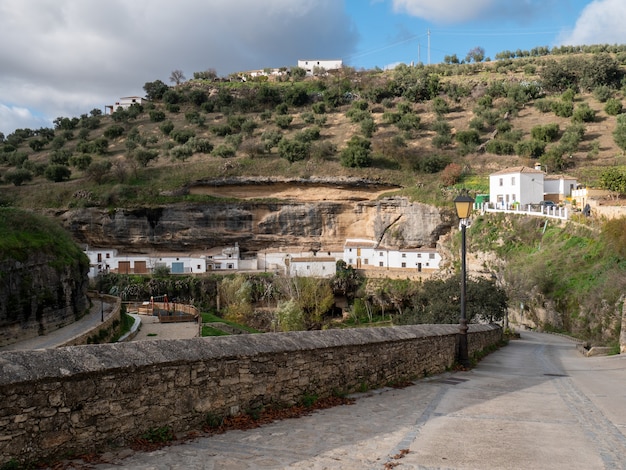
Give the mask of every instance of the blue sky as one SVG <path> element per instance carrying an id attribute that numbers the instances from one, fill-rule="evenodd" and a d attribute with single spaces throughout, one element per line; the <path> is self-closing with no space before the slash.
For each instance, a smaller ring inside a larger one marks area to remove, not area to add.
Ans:
<path id="1" fill-rule="evenodd" d="M 17 128 L 51 127 L 54 118 L 78 116 L 95 108 L 101 109 L 123 96 L 144 95 L 143 84 L 159 79 L 168 84 L 171 72 L 178 68 L 189 78 L 196 72 L 214 68 L 221 75 L 258 68 L 296 65 L 298 59 L 343 59 L 344 63 L 358 69 L 387 68 L 399 63 L 438 63 L 455 53 L 460 60 L 474 47 L 483 47 L 488 58 L 502 51 L 568 44 L 626 44 L 626 2 L 622 0 L 285 0 L 176 0 L 0 0 L 0 132 L 7 135 Z"/>

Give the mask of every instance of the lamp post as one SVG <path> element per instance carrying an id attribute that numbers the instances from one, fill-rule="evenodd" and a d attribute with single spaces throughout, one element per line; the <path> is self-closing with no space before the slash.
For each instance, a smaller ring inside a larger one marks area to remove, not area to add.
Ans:
<path id="1" fill-rule="evenodd" d="M 459 342 L 458 361 L 460 365 L 466 368 L 470 365 L 469 359 L 467 335 L 468 327 L 466 313 L 466 230 L 467 222 L 473 206 L 474 200 L 468 194 L 461 194 L 454 199 L 455 209 L 460 220 L 461 232 L 461 295 L 460 299 L 461 307 L 461 313 L 459 325 Z"/>
<path id="2" fill-rule="evenodd" d="M 103 300 L 101 297 L 100 301 L 101 299 L 101 322 L 104 322 L 104 313 Z"/>

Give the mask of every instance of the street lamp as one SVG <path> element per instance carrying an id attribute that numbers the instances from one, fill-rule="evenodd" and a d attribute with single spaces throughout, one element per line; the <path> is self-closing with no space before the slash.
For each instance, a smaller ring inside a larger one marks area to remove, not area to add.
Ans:
<path id="1" fill-rule="evenodd" d="M 470 364 L 469 359 L 467 335 L 468 327 L 466 313 L 466 231 L 467 221 L 473 207 L 474 199 L 465 193 L 458 196 L 454 199 L 455 209 L 460 220 L 461 232 L 461 296 L 460 300 L 461 306 L 461 315 L 459 325 L 459 342 L 458 361 L 461 366 L 468 368 Z"/>

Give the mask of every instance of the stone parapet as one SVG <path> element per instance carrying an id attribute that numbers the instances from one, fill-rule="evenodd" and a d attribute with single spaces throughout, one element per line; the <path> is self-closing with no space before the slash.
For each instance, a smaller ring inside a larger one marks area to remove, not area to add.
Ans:
<path id="1" fill-rule="evenodd" d="M 457 325 L 420 325 L 396 327 L 280 333 L 77 346 L 46 350 L 0 352 L 0 464 L 13 458 L 30 461 L 62 455 L 102 450 L 111 445 L 121 445 L 149 430 L 166 426 L 178 433 L 203 426 L 209 416 L 234 415 L 270 404 L 295 404 L 307 395 L 322 397 L 368 388 L 442 372 L 454 364 L 458 329 Z M 502 336 L 501 328 L 493 325 L 471 325 L 469 335 L 470 355 L 498 342 Z"/>

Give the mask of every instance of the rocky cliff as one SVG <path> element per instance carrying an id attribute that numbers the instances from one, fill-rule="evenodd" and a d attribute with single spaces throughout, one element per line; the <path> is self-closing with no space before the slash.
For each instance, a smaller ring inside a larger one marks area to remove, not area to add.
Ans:
<path id="1" fill-rule="evenodd" d="M 83 316 L 88 311 L 89 301 L 87 294 L 88 281 L 87 274 L 89 262 L 80 248 L 71 240 L 70 236 L 50 221 L 27 212 L 9 209 L 0 209 L 0 226 L 3 230 L 0 234 L 0 346 L 43 334 L 68 324 Z"/>
<path id="2" fill-rule="evenodd" d="M 347 238 L 362 238 L 376 240 L 389 247 L 411 247 L 434 246 L 441 235 L 447 233 L 454 222 L 452 214 L 434 207 L 394 197 L 365 201 L 301 201 L 269 202 L 256 200 L 235 202 L 182 203 L 160 207 L 108 210 L 88 208 L 57 211 L 53 214 L 73 236 L 76 241 L 92 246 L 117 248 L 121 251 L 200 251 L 212 247 L 239 244 L 243 251 L 255 251 L 270 247 L 293 246 L 341 247 Z"/>

